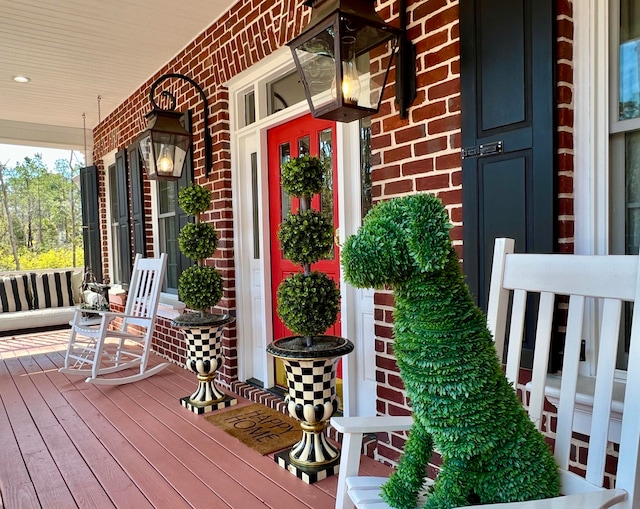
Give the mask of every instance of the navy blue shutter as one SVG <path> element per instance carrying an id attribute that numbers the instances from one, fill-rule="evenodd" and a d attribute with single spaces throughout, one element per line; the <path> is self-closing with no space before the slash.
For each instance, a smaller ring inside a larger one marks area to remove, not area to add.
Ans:
<path id="1" fill-rule="evenodd" d="M 126 285 L 130 281 L 132 264 L 131 251 L 131 234 L 129 222 L 129 193 L 127 169 L 126 150 L 122 149 L 116 155 L 116 184 L 117 194 L 118 242 L 119 251 L 117 254 L 120 260 L 121 274 L 121 283 Z"/>
<path id="2" fill-rule="evenodd" d="M 80 169 L 81 208 L 82 210 L 82 229 L 84 253 L 84 263 L 85 267 L 90 269 L 98 281 L 102 281 L 103 274 L 102 270 L 101 247 L 99 224 L 98 199 L 97 166 L 88 166 Z"/>
<path id="3" fill-rule="evenodd" d="M 145 220 L 142 167 L 138 150 L 138 143 L 135 143 L 128 148 L 129 171 L 131 186 L 132 211 L 133 233 L 133 252 L 146 256 L 146 243 Z"/>

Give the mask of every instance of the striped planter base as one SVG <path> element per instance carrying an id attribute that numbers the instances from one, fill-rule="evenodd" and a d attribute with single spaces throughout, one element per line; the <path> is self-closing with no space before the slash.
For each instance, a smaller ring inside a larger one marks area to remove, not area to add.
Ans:
<path id="1" fill-rule="evenodd" d="M 222 352 L 222 337 L 224 330 L 224 325 L 230 322 L 234 318 L 212 315 L 218 319 L 210 320 L 210 323 L 198 324 L 180 321 L 182 316 L 175 320 L 173 325 L 182 329 L 185 335 L 187 351 L 186 367 L 197 375 L 198 386 L 192 394 L 180 399 L 182 406 L 199 415 L 210 411 L 228 407 L 236 404 L 237 400 L 221 392 L 215 385 L 216 372 L 223 365 L 224 359 Z"/>
<path id="2" fill-rule="evenodd" d="M 326 430 L 329 420 L 338 408 L 339 403 L 336 391 L 336 366 L 340 357 L 352 351 L 354 344 L 343 338 L 328 336 L 313 338 L 316 342 L 313 349 L 308 349 L 294 338 L 286 338 L 277 341 L 268 346 L 267 351 L 272 355 L 282 359 L 287 374 L 288 392 L 285 401 L 289 414 L 300 422 L 303 438 L 289 450 L 275 456 L 276 462 L 307 483 L 312 483 L 337 473 L 340 455 L 339 450 L 327 440 Z M 327 343 L 325 348 L 319 347 L 317 343 L 325 339 Z M 305 338 L 297 338 L 303 342 Z"/>

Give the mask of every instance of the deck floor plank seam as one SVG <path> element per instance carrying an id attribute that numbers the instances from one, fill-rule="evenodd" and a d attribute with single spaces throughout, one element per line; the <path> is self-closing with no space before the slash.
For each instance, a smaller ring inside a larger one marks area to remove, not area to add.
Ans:
<path id="1" fill-rule="evenodd" d="M 153 507 L 160 509 L 167 507 L 179 509 L 194 507 L 177 492 L 156 469 L 153 465 L 149 463 L 119 430 L 109 420 L 90 400 L 85 393 L 91 393 L 96 389 L 80 378 L 81 387 L 76 386 L 68 377 L 56 371 L 49 371 L 48 375 L 52 381 L 59 389 L 72 408 L 78 413 L 97 439 L 110 453 L 128 476 L 138 487 Z M 51 353 L 46 354 L 50 359 Z M 54 358 L 59 356 L 54 353 Z"/>
<path id="2" fill-rule="evenodd" d="M 40 505 L 44 507 L 63 507 L 68 508 L 77 507 L 76 503 L 57 466 L 54 459 L 38 429 L 26 402 L 23 398 L 7 365 L 13 359 L 8 359 L 0 362 L 0 376 L 3 380 L 1 394 L 13 433 L 19 446 L 22 457 L 36 492 Z"/>
<path id="3" fill-rule="evenodd" d="M 51 408 L 61 426 L 67 434 L 86 464 L 91 470 L 98 481 L 115 507 L 134 507 L 142 509 L 153 507 L 150 503 L 110 453 L 88 427 L 80 415 L 71 407 L 52 382 L 47 371 L 55 369 L 44 353 L 40 353 L 28 363 L 34 370 L 36 365 L 44 376 L 38 378 L 38 385 L 55 403 Z M 65 403 L 60 405 L 60 400 Z"/>
<path id="4" fill-rule="evenodd" d="M 99 386 L 85 383 L 83 376 L 64 375 L 56 370 L 62 365 L 69 334 L 69 329 L 0 337 L 0 509 L 36 508 L 55 509 L 102 507 L 155 509 L 223 509 L 327 509 L 334 506 L 337 475 L 308 486 L 277 464 L 271 454 L 263 456 L 207 421 L 205 415 L 194 414 L 181 406 L 179 399 L 192 393 L 198 384 L 195 375 L 181 366 L 173 363 L 160 373 L 135 383 L 118 386 Z M 391 468 L 369 458 L 363 458 L 362 468 L 386 476 Z M 238 406 L 251 403 L 222 385 L 222 389 L 238 399 Z M 151 366 L 166 360 L 154 354 L 150 359 Z"/>

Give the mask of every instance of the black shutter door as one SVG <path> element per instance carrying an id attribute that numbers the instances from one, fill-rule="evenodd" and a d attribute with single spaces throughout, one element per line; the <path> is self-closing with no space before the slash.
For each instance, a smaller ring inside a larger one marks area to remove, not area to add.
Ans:
<path id="1" fill-rule="evenodd" d="M 84 254 L 84 263 L 85 267 L 90 269 L 98 281 L 102 281 L 102 271 L 101 248 L 98 214 L 98 199 L 97 166 L 88 166 L 80 169 L 80 182 L 81 198 L 82 220 L 82 227 Z"/>
<path id="2" fill-rule="evenodd" d="M 462 0 L 460 4 L 463 204 L 463 240 L 464 268 L 470 288 L 482 309 L 486 309 L 495 237 L 513 237 L 518 251 L 552 252 L 555 244 L 555 174 L 554 69 L 555 65 L 554 4 L 553 0 Z"/>
<path id="3" fill-rule="evenodd" d="M 131 185 L 132 207 L 133 235 L 133 252 L 146 256 L 145 216 L 144 211 L 143 184 L 143 180 L 141 168 L 142 167 L 138 150 L 138 144 L 135 143 L 128 148 L 129 173 Z"/>
<path id="4" fill-rule="evenodd" d="M 131 235 L 129 223 L 129 207 L 128 188 L 127 171 L 126 150 L 122 149 L 116 155 L 116 182 L 118 211 L 118 243 L 121 272 L 121 283 L 125 285 L 130 282 L 131 274 Z"/>

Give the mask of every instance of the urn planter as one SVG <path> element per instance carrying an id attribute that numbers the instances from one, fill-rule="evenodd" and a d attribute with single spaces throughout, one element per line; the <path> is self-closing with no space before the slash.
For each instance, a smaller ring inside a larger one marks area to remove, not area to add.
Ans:
<path id="1" fill-rule="evenodd" d="M 330 418 L 338 409 L 339 403 L 336 387 L 336 368 L 340 357 L 351 352 L 355 346 L 347 339 L 335 336 L 314 336 L 312 346 L 307 346 L 306 338 L 301 336 L 291 336 L 276 341 L 267 346 L 267 352 L 283 361 L 287 377 L 288 391 L 285 402 L 290 415 L 301 423 L 302 439 L 290 449 L 276 454 L 275 459 L 281 466 L 309 484 L 338 473 L 340 450 L 327 440 L 326 431 Z"/>
<path id="2" fill-rule="evenodd" d="M 203 316 L 197 313 L 186 313 L 175 318 L 172 326 L 182 329 L 185 336 L 187 353 L 186 368 L 196 374 L 198 382 L 197 388 L 191 395 L 181 398 L 181 405 L 197 414 L 201 414 L 215 410 L 228 407 L 236 404 L 237 400 L 221 392 L 215 385 L 216 374 L 225 361 L 222 352 L 222 337 L 225 325 L 235 320 L 233 316 L 212 314 Z"/>

